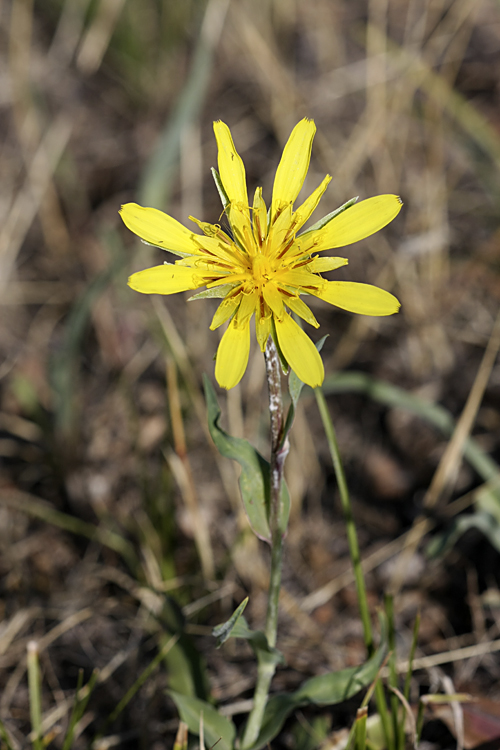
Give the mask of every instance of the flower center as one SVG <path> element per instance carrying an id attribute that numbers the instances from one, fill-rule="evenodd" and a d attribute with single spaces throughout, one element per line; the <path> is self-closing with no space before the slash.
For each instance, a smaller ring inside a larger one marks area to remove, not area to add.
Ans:
<path id="1" fill-rule="evenodd" d="M 275 270 L 266 256 L 259 253 L 252 258 L 252 269 L 253 277 L 257 285 L 261 285 L 264 284 L 271 279 L 275 272 Z"/>

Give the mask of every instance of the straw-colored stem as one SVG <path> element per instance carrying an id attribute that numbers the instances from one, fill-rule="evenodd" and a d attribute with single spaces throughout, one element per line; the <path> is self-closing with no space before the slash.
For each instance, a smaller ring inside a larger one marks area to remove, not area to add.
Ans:
<path id="1" fill-rule="evenodd" d="M 27 666 L 31 723 L 33 740 L 32 742 L 34 750 L 43 750 L 42 733 L 41 685 L 39 662 L 38 644 L 34 641 L 29 641 L 27 645 Z"/>
<path id="2" fill-rule="evenodd" d="M 265 354 L 269 394 L 269 403 L 271 427 L 270 494 L 269 523 L 271 534 L 271 566 L 268 597 L 268 603 L 265 632 L 268 644 L 271 648 L 275 647 L 277 636 L 279 596 L 281 584 L 283 541 L 283 534 L 279 524 L 282 513 L 281 497 L 284 463 L 288 450 L 288 443 L 280 447 L 283 425 L 283 408 L 281 388 L 281 377 L 279 357 L 273 339 L 269 338 Z M 264 656 L 259 659 L 257 681 L 254 696 L 254 704 L 249 716 L 242 743 L 242 750 L 251 747 L 259 735 L 271 683 L 276 667 L 275 661 Z"/>

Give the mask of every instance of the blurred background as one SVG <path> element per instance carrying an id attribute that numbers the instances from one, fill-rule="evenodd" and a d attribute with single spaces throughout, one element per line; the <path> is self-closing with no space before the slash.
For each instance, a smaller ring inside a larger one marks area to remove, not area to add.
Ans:
<path id="1" fill-rule="evenodd" d="M 187 225 L 189 215 L 217 224 L 222 208 L 209 170 L 217 161 L 212 121 L 226 121 L 246 166 L 250 196 L 259 185 L 269 201 L 276 167 L 290 130 L 303 116 L 315 119 L 317 132 L 304 193 L 312 192 L 327 172 L 334 177 L 313 222 L 351 198 L 397 192 L 405 205 L 387 229 L 343 251 L 350 264 L 329 277 L 376 284 L 394 293 L 402 303 L 401 313 L 386 319 L 354 317 L 314 299 L 311 303 L 324 335 L 325 386 L 351 488 L 374 613 L 385 589 L 394 591 L 401 658 L 405 658 L 416 612 L 422 613 L 414 696 L 450 677 L 455 687 L 495 700 L 498 692 L 500 502 L 494 490 L 500 456 L 500 369 L 494 364 L 499 345 L 500 249 L 500 6 L 496 0 L 4 0 L 0 4 L 0 459 L 0 715 L 13 747 L 25 747 L 30 727 L 25 653 L 28 640 L 38 641 L 42 674 L 44 730 L 55 747 L 60 747 L 81 669 L 85 680 L 98 668 L 97 685 L 78 728 L 75 747 L 87 747 L 97 733 L 104 737 L 93 747 L 172 747 L 178 715 L 165 688 L 213 698 L 239 721 L 238 702 L 250 698 L 254 678 L 252 654 L 238 641 L 216 652 L 209 632 L 249 593 L 248 618 L 253 627 L 263 626 L 268 551 L 253 538 L 240 508 L 236 469 L 216 455 L 208 435 L 201 380 L 204 371 L 213 382 L 213 357 L 222 331 L 208 331 L 216 300 L 186 301 L 189 294 L 150 299 L 127 288 L 128 274 L 167 259 L 160 251 L 140 243 L 120 222 L 118 209 L 129 200 L 160 208 Z M 275 689 L 291 689 L 307 676 L 362 662 L 364 650 L 343 525 L 328 450 L 311 392 L 303 391 L 286 472 L 293 504 L 287 545 L 280 644 L 288 664 L 276 676 Z M 241 385 L 226 394 L 218 391 L 225 429 L 268 451 L 264 362 L 256 347 Z M 287 724 L 277 747 L 333 746 L 332 732 L 350 723 L 351 708 L 312 712 Z M 114 709 L 171 634 L 182 630 L 182 646 L 164 655 L 123 711 Z M 460 649 L 479 644 L 482 648 L 462 659 Z M 450 649 L 460 655 L 447 664 Z"/>

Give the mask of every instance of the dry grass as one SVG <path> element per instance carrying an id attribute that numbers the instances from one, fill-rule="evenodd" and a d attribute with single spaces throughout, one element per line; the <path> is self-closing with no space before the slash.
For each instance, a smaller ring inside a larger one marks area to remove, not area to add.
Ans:
<path id="1" fill-rule="evenodd" d="M 417 689 L 437 679 L 434 666 L 456 660 L 446 669 L 457 687 L 498 699 L 498 550 L 473 530 L 444 559 L 425 559 L 425 535 L 450 523 L 446 504 L 493 477 L 474 472 L 461 456 L 472 433 L 483 452 L 497 458 L 500 447 L 500 376 L 495 357 L 498 349 L 500 150 L 498 76 L 500 69 L 500 7 L 492 0 L 208 0 L 208 4 L 121 0 L 14 0 L 0 4 L 2 140 L 0 198 L 0 569 L 3 575 L 0 634 L 0 717 L 15 749 L 29 745 L 30 720 L 26 668 L 26 644 L 37 640 L 42 672 L 42 722 L 55 747 L 61 747 L 81 667 L 86 680 L 98 668 L 97 685 L 77 729 L 74 747 L 109 746 L 173 747 L 177 715 L 164 689 L 196 678 L 183 661 L 185 650 L 166 647 L 182 609 L 199 669 L 207 662 L 211 693 L 229 715 L 252 693 L 252 656 L 238 642 L 215 652 L 210 626 L 225 619 L 248 592 L 250 619 L 256 627 L 263 623 L 267 552 L 250 534 L 240 507 L 234 468 L 215 454 L 207 433 L 200 374 L 212 375 L 217 333 L 208 332 L 212 300 L 187 303 L 180 297 L 150 300 L 127 289 L 126 274 L 148 265 L 158 252 L 137 243 L 119 223 L 119 204 L 138 197 L 186 222 L 188 213 L 215 223 L 221 211 L 208 168 L 217 162 L 211 120 L 227 121 L 246 165 L 250 191 L 260 184 L 268 196 L 282 145 L 300 117 L 314 117 L 318 128 L 306 189 L 314 188 L 328 171 L 334 178 L 322 204 L 325 214 L 356 194 L 400 193 L 406 205 L 397 220 L 383 232 L 348 250 L 349 266 L 335 277 L 375 283 L 397 294 L 402 313 L 390 319 L 352 318 L 317 301 L 314 311 L 329 337 L 323 350 L 327 373 L 354 368 L 447 407 L 461 425 L 451 442 L 415 414 L 353 392 L 330 398 L 354 498 L 373 609 L 384 589 L 398 587 L 397 626 L 404 660 L 417 608 L 422 611 Z M 281 647 L 289 665 L 277 674 L 276 689 L 292 687 L 305 676 L 362 661 L 363 647 L 346 547 L 326 446 L 313 403 L 305 397 L 297 416 L 287 474 L 293 505 L 284 581 Z M 267 451 L 264 368 L 260 352 L 254 351 L 242 385 L 220 397 L 227 428 Z M 119 717 L 112 717 L 115 707 L 162 647 L 162 659 Z M 351 719 L 349 709 L 325 713 L 335 729 Z M 296 747 L 291 729 L 276 744 Z"/>

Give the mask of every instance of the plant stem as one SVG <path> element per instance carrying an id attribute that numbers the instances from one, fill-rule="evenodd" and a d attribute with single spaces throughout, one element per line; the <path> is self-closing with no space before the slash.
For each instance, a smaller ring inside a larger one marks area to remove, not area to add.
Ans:
<path id="1" fill-rule="evenodd" d="M 358 599 L 364 634 L 364 640 L 369 656 L 374 652 L 373 636 L 363 573 L 361 563 L 357 534 L 353 517 L 349 493 L 335 432 L 324 394 L 321 388 L 316 388 L 314 391 L 330 451 L 339 490 L 342 509 L 346 526 L 347 535 L 351 559 L 354 571 Z"/>
<path id="2" fill-rule="evenodd" d="M 314 391 L 318 407 L 327 439 L 337 481 L 346 528 L 351 560 L 353 567 L 357 591 L 358 602 L 363 626 L 365 644 L 369 658 L 374 652 L 373 634 L 359 549 L 357 534 L 352 512 L 349 492 L 334 428 L 323 391 L 318 386 Z M 390 750 L 394 750 L 394 740 L 391 728 L 389 714 L 382 684 L 378 679 L 375 689 L 375 696 L 385 739 L 386 747 Z"/>
<path id="3" fill-rule="evenodd" d="M 274 648 L 276 644 L 278 620 L 278 608 L 281 583 L 283 544 L 283 533 L 280 527 L 280 520 L 282 513 L 282 485 L 284 464 L 289 448 L 287 439 L 280 449 L 283 426 L 283 407 L 281 387 L 281 371 L 279 359 L 275 344 L 270 336 L 267 343 L 265 355 L 269 395 L 269 404 L 271 428 L 270 493 L 269 523 L 271 534 L 271 566 L 268 595 L 268 603 L 265 632 L 269 647 Z M 258 668 L 257 681 L 254 696 L 254 704 L 249 716 L 242 742 L 242 750 L 246 750 L 252 746 L 258 738 L 268 697 L 270 685 L 276 669 L 276 661 L 272 655 L 262 652 L 258 657 Z"/>

